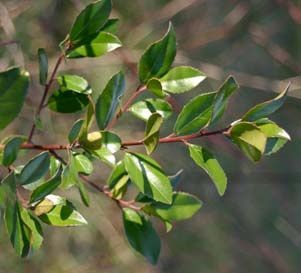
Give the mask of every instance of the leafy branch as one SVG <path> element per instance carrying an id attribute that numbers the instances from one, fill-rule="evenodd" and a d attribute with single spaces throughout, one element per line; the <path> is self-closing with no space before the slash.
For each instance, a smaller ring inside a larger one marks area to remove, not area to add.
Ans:
<path id="1" fill-rule="evenodd" d="M 200 93 L 187 102 L 182 109 L 176 109 L 169 103 L 177 96 L 194 89 L 206 79 L 206 75 L 197 69 L 187 66 L 178 66 L 172 67 L 177 51 L 175 31 L 171 23 L 165 35 L 145 50 L 138 64 L 138 87 L 122 105 L 121 101 L 125 94 L 126 75 L 121 71 L 113 75 L 97 98 L 93 99 L 93 90 L 86 79 L 79 75 L 59 73 L 59 67 L 64 60 L 68 61 L 77 58 L 100 57 L 122 46 L 121 42 L 116 35 L 118 28 L 118 20 L 109 18 L 112 7 L 111 0 L 99 0 L 90 4 L 79 14 L 65 39 L 59 45 L 62 51 L 48 80 L 48 57 L 45 49 L 38 49 L 39 65 L 39 79 L 44 91 L 28 136 L 10 135 L 4 139 L 0 145 L 0 165 L 8 170 L 8 174 L 2 179 L 0 186 L 0 207 L 11 242 L 18 255 L 24 257 L 40 248 L 43 240 L 42 224 L 64 227 L 86 225 L 87 221 L 77 210 L 72 202 L 65 197 L 55 193 L 59 189 L 65 191 L 76 187 L 84 205 L 90 206 L 89 192 L 86 184 L 114 201 L 122 211 L 124 230 L 130 245 L 154 264 L 158 261 L 161 246 L 160 239 L 153 226 L 151 220 L 157 217 L 165 226 L 167 231 L 171 230 L 174 222 L 191 218 L 202 206 L 202 201 L 192 194 L 176 191 L 182 171 L 169 177 L 158 162 L 151 155 L 162 143 L 183 143 L 194 163 L 207 173 L 221 196 L 225 194 L 227 186 L 227 177 L 222 167 L 211 151 L 202 146 L 191 143 L 196 139 L 218 135 L 223 135 L 241 150 L 250 160 L 257 162 L 264 156 L 272 154 L 281 149 L 290 138 L 287 132 L 267 117 L 283 106 L 289 86 L 275 98 L 257 105 L 250 109 L 239 119 L 222 129 L 214 129 L 224 114 L 231 96 L 240 88 L 232 75 L 216 90 L 206 93 Z M 19 67 L 14 67 L 0 73 L 0 130 L 4 129 L 17 118 L 23 106 L 30 84 L 29 72 Z M 38 144 L 32 141 L 37 127 L 44 127 L 40 116 L 44 107 L 50 111 L 63 114 L 83 113 L 83 117 L 74 122 L 67 137 L 69 144 Z M 145 123 L 144 137 L 139 140 L 127 140 L 112 131 L 121 115 L 130 114 Z M 92 181 L 89 177 L 102 162 L 112 169 L 105 186 Z M 177 115 L 173 130 L 168 136 L 160 137 L 161 129 L 172 115 Z M 36 150 L 41 152 L 20 166 L 18 159 L 25 156 L 20 150 Z M 143 145 L 147 153 L 138 153 L 130 151 L 129 147 Z M 128 200 L 127 189 L 133 186 L 137 194 L 133 200 Z M 136 69 L 131 68 L 131 77 L 136 73 Z M 25 190 L 27 199 L 21 195 Z M 139 98 L 143 92 L 146 98 Z M 116 153 L 121 160 L 117 161 Z"/>

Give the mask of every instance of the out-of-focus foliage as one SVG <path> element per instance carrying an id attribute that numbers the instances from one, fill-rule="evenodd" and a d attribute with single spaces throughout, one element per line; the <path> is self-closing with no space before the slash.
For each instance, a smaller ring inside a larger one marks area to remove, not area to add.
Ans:
<path id="1" fill-rule="evenodd" d="M 283 124 L 291 134 L 293 142 L 273 158 L 263 161 L 256 166 L 241 157 L 240 153 L 218 137 L 198 144 L 204 145 L 224 155 L 220 160 L 228 171 L 228 177 L 232 184 L 224 198 L 218 198 L 215 189 L 206 182 L 208 178 L 194 167 L 186 150 L 175 144 L 164 146 L 155 155 L 158 160 L 175 172 L 185 164 L 186 168 L 177 189 L 194 192 L 205 202 L 202 213 L 184 224 L 177 224 L 164 242 L 163 255 L 158 268 L 151 268 L 128 250 L 123 238 L 120 217 L 113 203 L 99 196 L 92 196 L 93 210 L 82 211 L 90 224 L 89 228 L 52 231 L 48 233 L 43 250 L 32 259 L 22 261 L 15 257 L 8 242 L 5 248 L 6 233 L 1 230 L 0 272 L 98 272 L 102 270 L 108 272 L 141 272 L 141 264 L 145 272 L 239 272 L 243 270 L 249 272 L 299 272 L 299 258 L 301 253 L 300 186 L 301 177 L 299 168 L 300 138 L 300 103 L 294 97 L 300 97 L 300 58 L 301 52 L 300 27 L 301 19 L 292 10 L 301 10 L 293 1 L 222 1 L 218 0 L 210 1 L 193 0 L 185 1 L 139 1 L 116 1 L 114 3 L 114 13 L 120 18 L 121 38 L 126 47 L 134 48 L 138 54 L 121 51 L 130 73 L 143 48 L 157 37 L 157 27 L 164 29 L 171 19 L 178 34 L 179 52 L 176 63 L 180 65 L 193 65 L 204 71 L 210 77 L 202 91 L 216 88 L 230 71 L 236 77 L 245 90 L 235 97 L 223 122 L 239 118 L 253 104 L 270 98 L 271 94 L 262 91 L 279 90 L 280 80 L 292 80 L 292 91 L 285 107 L 275 117 L 276 121 Z M 37 83 L 39 78 L 36 52 L 36 48 L 48 48 L 50 66 L 54 63 L 58 52 L 57 43 L 64 39 L 74 16 L 91 1 L 72 0 L 68 1 L 5 0 L 0 3 L 0 10 L 2 27 L 0 31 L 1 41 L 17 39 L 20 44 L 0 47 L 1 70 L 12 64 L 22 65 L 24 60 Z M 119 56 L 111 55 L 102 59 L 74 62 L 72 66 L 62 68 L 82 73 L 97 88 L 96 93 L 103 89 L 110 75 L 119 71 L 122 66 Z M 33 115 L 33 110 L 41 94 L 40 86 L 32 86 L 21 120 L 9 128 L 13 133 L 17 129 L 26 135 Z M 71 122 L 55 114 L 46 113 L 42 115 L 52 127 L 47 129 L 54 133 L 43 138 L 50 142 L 68 133 L 71 128 L 66 128 Z M 144 135 L 144 124 L 136 125 L 131 117 L 127 115 L 127 125 L 132 123 L 131 132 L 121 125 L 118 129 L 122 134 L 128 132 L 128 137 Z M 93 177 L 99 181 L 107 176 L 109 170 L 104 167 Z M 159 231 L 164 234 L 164 227 L 158 224 Z M 176 121 L 174 116 L 170 120 L 170 127 Z M 177 104 L 184 105 L 179 96 Z M 152 33 L 145 39 L 145 33 Z M 78 196 L 74 191 L 72 198 Z M 197 89 L 193 96 L 199 94 Z"/>

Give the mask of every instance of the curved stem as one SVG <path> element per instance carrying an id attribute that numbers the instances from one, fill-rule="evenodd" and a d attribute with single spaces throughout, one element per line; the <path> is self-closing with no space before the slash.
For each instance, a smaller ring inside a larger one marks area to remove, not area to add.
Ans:
<path id="1" fill-rule="evenodd" d="M 49 81 L 45 86 L 44 92 L 37 111 L 36 115 L 39 116 L 42 110 L 48 95 L 50 89 L 53 83 L 57 72 L 60 65 L 64 59 L 65 55 L 62 53 L 59 57 L 54 68 L 49 80 Z M 35 122 L 33 122 L 28 138 L 28 142 L 32 142 L 32 139 L 35 132 L 36 126 Z"/>

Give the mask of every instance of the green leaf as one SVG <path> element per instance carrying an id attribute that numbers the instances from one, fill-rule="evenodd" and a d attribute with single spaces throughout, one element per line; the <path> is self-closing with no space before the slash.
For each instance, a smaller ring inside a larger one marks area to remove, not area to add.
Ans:
<path id="1" fill-rule="evenodd" d="M 82 119 L 80 119 L 76 121 L 73 125 L 69 133 L 68 138 L 70 144 L 71 144 L 78 140 L 79 136 L 84 124 L 84 120 Z"/>
<path id="2" fill-rule="evenodd" d="M 77 184 L 79 191 L 81 199 L 85 206 L 89 207 L 90 203 L 90 199 L 89 194 L 84 184 L 85 183 L 81 183 L 83 182 L 79 180 L 78 179 Z"/>
<path id="3" fill-rule="evenodd" d="M 176 38 L 174 30 L 172 24 L 170 23 L 168 31 L 162 39 L 154 43 L 149 47 L 147 49 L 142 56 L 140 60 L 138 68 L 139 72 L 140 81 L 143 83 L 147 83 L 148 80 L 154 77 L 160 78 L 161 77 L 168 72 L 175 58 L 176 54 Z"/>
<path id="4" fill-rule="evenodd" d="M 112 77 L 103 91 L 100 95 L 97 101 L 95 113 L 97 122 L 99 129 L 104 130 L 107 126 L 112 118 L 113 118 L 118 107 L 120 103 L 120 99 L 123 95 L 125 90 L 125 80 L 124 75 L 121 71 Z"/>
<path id="5" fill-rule="evenodd" d="M 183 93 L 188 91 L 194 88 L 199 85 L 202 81 L 206 79 L 206 76 L 202 72 L 197 69 L 191 67 L 185 66 L 180 66 L 178 67 L 172 68 L 167 74 L 160 79 L 163 91 L 175 94 Z"/>
<path id="6" fill-rule="evenodd" d="M 74 209 L 73 205 L 68 202 L 67 201 L 66 205 L 56 205 L 52 210 L 45 214 L 40 215 L 39 218 L 45 223 L 52 226 L 64 227 L 69 226 L 79 226 L 87 224 L 87 222 L 81 214 Z"/>
<path id="7" fill-rule="evenodd" d="M 160 239 L 152 226 L 151 222 L 147 220 L 141 215 L 137 212 L 126 207 L 123 211 L 123 220 L 125 232 L 128 240 L 133 249 L 145 256 L 148 261 L 153 264 L 156 264 L 160 253 L 161 246 Z"/>
<path id="8" fill-rule="evenodd" d="M 39 204 L 33 204 L 34 206 L 34 213 L 36 216 L 40 216 L 49 212 L 57 205 L 66 205 L 67 203 L 66 198 L 65 198 L 55 195 L 52 194 L 47 196 L 40 202 L 37 203 Z"/>
<path id="9" fill-rule="evenodd" d="M 154 160 L 148 156 L 142 154 L 134 153 L 126 153 L 124 160 L 125 168 L 128 173 L 131 180 L 138 188 L 141 192 L 155 200 L 164 203 L 171 204 L 172 200 L 172 189 L 170 181 L 163 171 L 160 165 Z"/>
<path id="10" fill-rule="evenodd" d="M 29 184 L 34 182 L 38 180 L 44 176 L 47 172 L 49 170 L 50 164 L 50 157 L 48 152 L 43 152 L 32 159 L 25 165 L 21 172 L 19 176 L 20 183 L 23 185 Z"/>
<path id="11" fill-rule="evenodd" d="M 216 94 L 215 99 L 214 97 L 212 116 L 209 124 L 213 124 L 217 122 L 222 116 L 226 108 L 229 98 L 239 87 L 237 83 L 234 78 L 231 75 L 223 84 L 219 89 Z"/>
<path id="12" fill-rule="evenodd" d="M 7 207 L 8 204 L 11 204 L 15 202 L 16 200 L 16 179 L 15 174 L 14 172 L 10 172 L 6 177 L 4 177 L 0 184 L 0 209 L 3 208 Z"/>
<path id="13" fill-rule="evenodd" d="M 182 169 L 180 170 L 175 174 L 170 176 L 169 177 L 169 178 L 171 182 L 171 184 L 174 190 L 177 187 L 180 181 L 181 175 L 182 177 L 183 169 Z"/>
<path id="14" fill-rule="evenodd" d="M 175 133 L 178 135 L 183 135 L 188 134 L 195 133 L 199 131 L 206 126 L 207 126 L 212 114 L 212 106 L 216 93 L 205 93 L 207 94 L 202 94 L 196 97 L 191 100 L 184 106 L 177 119 L 174 128 Z"/>
<path id="15" fill-rule="evenodd" d="M 74 156 L 73 155 L 71 152 L 69 156 L 70 158 L 70 159 L 68 163 L 64 168 L 63 170 L 62 177 L 61 188 L 65 190 L 66 190 L 77 184 L 78 177 L 78 173 L 76 169 Z"/>
<path id="16" fill-rule="evenodd" d="M 21 110 L 27 94 L 29 83 L 29 73 L 19 68 L 12 68 L 8 70 L 0 73 L 0 130 L 6 127 L 17 117 Z"/>
<path id="17" fill-rule="evenodd" d="M 26 140 L 26 137 L 22 136 L 15 136 L 10 138 L 9 138 L 5 145 L 3 152 L 3 156 L 2 163 L 4 166 L 10 166 L 16 159 L 19 152 L 20 147 L 22 143 Z"/>
<path id="18" fill-rule="evenodd" d="M 49 172 L 50 176 L 54 176 L 54 175 L 57 171 L 61 165 L 61 163 L 57 158 L 53 157 L 51 157 L 50 162 Z"/>
<path id="19" fill-rule="evenodd" d="M 51 96 L 48 101 L 48 106 L 52 111 L 62 113 L 73 113 L 78 112 L 82 110 L 89 104 L 89 100 L 87 96 L 86 95 L 71 91 L 64 91 L 59 89 L 54 92 Z"/>
<path id="20" fill-rule="evenodd" d="M 48 58 L 46 52 L 44 48 L 40 48 L 38 49 L 39 67 L 39 77 L 40 83 L 41 85 L 45 85 L 47 84 L 48 70 Z"/>
<path id="21" fill-rule="evenodd" d="M 172 114 L 172 109 L 171 105 L 167 102 L 163 100 L 159 99 L 145 99 L 147 100 L 139 101 L 133 105 L 129 108 L 129 111 L 138 118 L 147 121 L 153 113 L 157 113 L 161 115 L 164 119 L 168 119 Z"/>
<path id="22" fill-rule="evenodd" d="M 102 149 L 106 149 L 111 153 L 113 154 L 119 151 L 121 147 L 121 140 L 119 136 L 118 135 L 108 131 L 103 131 L 102 134 Z"/>
<path id="23" fill-rule="evenodd" d="M 241 122 L 234 125 L 231 129 L 229 134 L 231 139 L 242 151 L 248 158 L 256 162 L 260 160 L 265 150 L 267 138 L 263 132 L 255 125 L 251 123 L 247 122 Z"/>
<path id="24" fill-rule="evenodd" d="M 243 121 L 255 121 L 262 118 L 266 117 L 271 114 L 278 110 L 283 104 L 287 96 L 288 91 L 290 86 L 290 84 L 289 84 L 282 93 L 280 93 L 277 97 L 273 99 L 257 105 L 250 109 L 242 118 Z"/>
<path id="25" fill-rule="evenodd" d="M 282 138 L 268 138 L 266 145 L 265 151 L 265 155 L 270 155 L 275 153 L 279 151 L 287 142 L 287 140 Z"/>
<path id="26" fill-rule="evenodd" d="M 84 135 L 81 136 L 79 142 L 81 146 L 85 149 L 90 150 L 96 150 L 100 148 L 101 148 L 102 144 L 102 133 L 98 131 L 97 131 L 87 134 L 86 136 Z"/>
<path id="27" fill-rule="evenodd" d="M 31 195 L 30 202 L 31 203 L 33 203 L 39 201 L 43 199 L 50 194 L 60 185 L 61 182 L 62 168 L 58 169 L 55 175 L 47 181 L 35 189 Z"/>
<path id="28" fill-rule="evenodd" d="M 89 152 L 91 152 L 93 156 L 102 161 L 111 167 L 114 167 L 116 163 L 116 159 L 114 155 L 105 147 L 100 147 L 102 148 L 95 150 Z"/>
<path id="29" fill-rule="evenodd" d="M 161 98 L 163 98 L 167 95 L 163 92 L 163 88 L 162 85 L 160 81 L 160 79 L 154 78 L 150 78 L 152 79 L 148 80 L 146 85 L 148 90 L 152 92 L 155 96 L 157 96 Z"/>
<path id="30" fill-rule="evenodd" d="M 25 209 L 21 207 L 20 208 L 20 213 L 22 221 L 23 221 L 24 225 L 26 225 L 29 231 L 28 237 L 29 239 L 30 245 L 33 250 L 37 250 L 41 247 L 43 240 L 43 235 L 42 228 L 39 222 Z"/>
<path id="31" fill-rule="evenodd" d="M 90 4 L 79 14 L 74 23 L 71 29 L 70 34 L 70 39 L 74 45 L 79 41 L 90 35 L 92 35 L 100 30 L 106 23 L 109 17 L 112 7 L 111 0 L 101 0 Z"/>
<path id="32" fill-rule="evenodd" d="M 122 198 L 122 197 L 125 192 L 127 188 L 127 185 L 129 181 L 129 176 L 125 168 L 124 163 L 125 162 L 121 161 L 116 164 L 116 165 L 107 181 L 107 185 L 108 185 L 111 191 L 114 198 L 118 199 Z"/>
<path id="33" fill-rule="evenodd" d="M 21 218 L 20 211 L 20 206 L 18 202 L 14 202 L 16 203 L 7 206 L 5 213 L 5 220 L 6 226 L 10 239 L 11 242 L 16 252 L 19 256 L 24 257 L 28 255 L 30 248 L 30 246 L 28 238 L 26 235 L 26 228 L 23 223 Z"/>
<path id="34" fill-rule="evenodd" d="M 163 119 L 161 115 L 157 113 L 153 113 L 150 117 L 146 125 L 145 136 L 144 140 L 143 141 L 146 148 L 148 154 L 151 154 L 156 148 L 159 142 L 159 132 L 160 128 L 163 123 Z"/>
<path id="35" fill-rule="evenodd" d="M 111 33 L 112 34 L 116 34 L 117 31 L 119 26 L 119 19 L 114 18 L 112 19 L 108 19 L 108 20 L 104 26 L 102 27 L 100 31 L 103 32 Z"/>
<path id="36" fill-rule="evenodd" d="M 92 90 L 88 83 L 84 78 L 77 75 L 60 75 L 62 76 L 58 76 L 57 80 L 61 90 L 66 91 L 72 91 L 77 93 L 86 94 L 91 94 L 92 92 Z"/>
<path id="37" fill-rule="evenodd" d="M 202 207 L 202 203 L 199 199 L 192 195 L 187 193 L 181 192 L 173 192 L 173 200 L 171 205 L 168 205 L 156 202 L 151 204 L 144 207 L 143 210 L 158 217 L 169 222 L 185 220 L 190 218 Z"/>
<path id="38" fill-rule="evenodd" d="M 227 178 L 225 173 L 220 164 L 208 150 L 200 146 L 189 144 L 189 150 L 191 158 L 193 159 L 195 163 L 203 169 L 209 176 L 212 180 L 221 196 L 224 195 L 227 185 Z"/>
<path id="39" fill-rule="evenodd" d="M 93 171 L 93 166 L 92 162 L 84 155 L 82 154 L 78 154 L 74 156 L 74 167 L 77 172 L 80 173 L 87 175 L 90 175 Z"/>
<path id="40" fill-rule="evenodd" d="M 77 47 L 73 48 L 67 52 L 67 58 L 73 58 L 94 57 L 99 57 L 105 55 L 105 54 L 113 51 L 118 48 L 122 46 L 122 44 L 118 37 L 110 33 L 105 32 L 101 32 L 94 36 L 89 37 L 80 43 Z"/>

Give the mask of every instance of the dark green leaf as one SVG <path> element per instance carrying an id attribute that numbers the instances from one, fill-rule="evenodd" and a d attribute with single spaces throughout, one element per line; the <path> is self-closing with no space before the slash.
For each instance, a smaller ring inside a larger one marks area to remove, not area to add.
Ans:
<path id="1" fill-rule="evenodd" d="M 139 101 L 133 105 L 129 108 L 129 111 L 137 117 L 145 121 L 147 121 L 153 113 L 158 113 L 165 119 L 169 118 L 172 114 L 172 109 L 171 105 L 167 102 L 163 100 L 159 99 L 145 99 L 147 100 Z"/>
<path id="2" fill-rule="evenodd" d="M 205 170 L 205 171 L 210 177 L 214 183 L 217 189 L 219 194 L 222 195 L 224 194 L 227 186 L 227 178 L 225 173 L 220 164 L 208 150 L 200 146 L 189 144 L 189 150 L 191 158 L 193 159 L 195 163 L 203 169 Z"/>
<path id="3" fill-rule="evenodd" d="M 74 45 L 75 44 L 87 36 L 91 35 L 99 31 L 106 23 L 110 14 L 112 7 L 111 0 L 100 0 L 90 4 L 79 14 L 74 23 L 71 29 L 70 34 L 70 39 Z"/>
<path id="4" fill-rule="evenodd" d="M 63 170 L 62 177 L 61 188 L 66 190 L 77 184 L 78 177 L 78 173 L 75 165 L 75 161 L 74 157 L 72 153 L 70 153 L 69 158 L 70 158 L 69 163 L 65 166 Z"/>
<path id="5" fill-rule="evenodd" d="M 247 122 L 241 122 L 236 124 L 231 128 L 230 133 L 230 137 L 233 142 L 240 148 L 247 157 L 256 162 L 260 160 L 265 150 L 267 138 L 263 132 L 255 125 L 251 123 Z"/>
<path id="6" fill-rule="evenodd" d="M 26 137 L 22 136 L 15 136 L 10 138 L 9 138 L 5 145 L 3 152 L 3 156 L 2 163 L 4 166 L 10 166 L 16 159 L 21 145 L 26 139 Z"/>
<path id="7" fill-rule="evenodd" d="M 155 77 L 159 78 L 168 72 L 173 62 L 176 55 L 176 38 L 174 30 L 172 24 L 170 23 L 168 31 L 162 39 L 154 43 L 149 47 L 147 49 L 142 56 L 139 63 L 139 68 L 138 66 L 140 81 L 143 83 L 147 83 L 149 79 Z"/>
<path id="8" fill-rule="evenodd" d="M 172 201 L 172 189 L 171 184 L 169 178 L 165 174 L 159 164 L 154 160 L 148 156 L 142 154 L 134 153 L 126 153 L 124 160 L 125 168 L 128 173 L 131 180 L 138 188 L 141 192 L 155 200 L 164 203 L 170 204 Z"/>
<path id="9" fill-rule="evenodd" d="M 70 49 L 67 54 L 67 58 L 72 58 L 93 57 L 99 57 L 104 55 L 122 46 L 122 44 L 118 37 L 110 33 L 104 32 L 100 32 L 100 33 L 85 40 L 77 47 Z"/>
<path id="10" fill-rule="evenodd" d="M 48 106 L 52 111 L 62 113 L 73 113 L 78 112 L 82 110 L 89 104 L 89 100 L 87 96 L 88 95 L 77 93 L 78 92 L 68 91 L 56 90 L 49 99 L 48 102 Z"/>
<path id="11" fill-rule="evenodd" d="M 291 84 L 289 84 L 282 93 L 281 93 L 275 98 L 271 100 L 257 105 L 252 108 L 243 116 L 242 120 L 245 121 L 255 121 L 262 118 L 266 117 L 271 114 L 278 110 L 283 104 L 286 98 L 290 85 Z"/>
<path id="12" fill-rule="evenodd" d="M 126 207 L 123 211 L 123 221 L 126 235 L 129 242 L 133 249 L 145 256 L 148 261 L 153 264 L 156 264 L 160 253 L 161 246 L 160 239 L 152 226 L 151 222 L 147 220 L 137 212 Z"/>
<path id="13" fill-rule="evenodd" d="M 194 98 L 185 105 L 179 115 L 174 126 L 174 130 L 177 135 L 183 135 L 188 134 L 195 133 L 199 131 L 206 126 L 207 126 L 212 114 L 212 107 L 213 103 L 216 93 L 205 93 L 207 94 L 202 94 Z"/>
<path id="14" fill-rule="evenodd" d="M 169 222 L 175 221 L 179 221 L 191 218 L 202 206 L 202 202 L 194 196 L 190 194 L 182 192 L 174 192 L 173 195 L 173 201 L 171 205 L 168 205 L 156 202 L 143 208 L 146 212 L 154 215 L 160 217 L 160 218 Z"/>
<path id="15" fill-rule="evenodd" d="M 27 231 L 22 221 L 20 213 L 20 206 L 18 202 L 16 202 L 6 207 L 5 215 L 5 220 L 7 229 L 10 239 L 11 242 L 16 252 L 19 256 L 24 257 L 28 255 L 30 248 L 30 246 L 28 238 L 26 232 Z"/>
<path id="16" fill-rule="evenodd" d="M 62 168 L 58 169 L 55 175 L 46 182 L 41 185 L 34 190 L 32 194 L 30 199 L 30 203 L 33 203 L 38 201 L 44 198 L 50 194 L 60 185 L 61 182 Z"/>
<path id="17" fill-rule="evenodd" d="M 148 154 L 151 154 L 156 148 L 159 142 L 159 132 L 160 128 L 163 123 L 163 119 L 161 115 L 157 113 L 153 113 L 150 117 L 146 125 L 145 136 L 144 140 L 143 140 Z"/>
<path id="18" fill-rule="evenodd" d="M 47 172 L 49 170 L 50 164 L 50 157 L 48 152 L 43 152 L 32 159 L 25 165 L 21 172 L 19 176 L 20 183 L 23 185 L 29 184 L 34 182 L 38 180 L 44 176 Z"/>
<path id="19" fill-rule="evenodd" d="M 69 143 L 74 143 L 77 139 L 78 141 L 78 139 L 80 135 L 80 133 L 84 124 L 84 120 L 82 119 L 77 120 L 73 125 L 72 128 L 69 133 L 68 137 Z"/>
<path id="20" fill-rule="evenodd" d="M 176 188 L 180 181 L 181 175 L 182 177 L 183 169 L 182 169 L 180 170 L 175 174 L 170 176 L 169 177 L 169 178 L 171 182 L 171 184 L 174 190 Z"/>
<path id="21" fill-rule="evenodd" d="M 8 70 L 0 73 L 0 130 L 5 128 L 9 124 L 17 117 L 23 106 L 24 101 L 27 94 L 29 83 L 29 73 L 19 68 L 12 68 Z"/>
<path id="22" fill-rule="evenodd" d="M 83 94 L 91 94 L 92 92 L 92 90 L 88 83 L 84 78 L 77 75 L 62 75 L 58 77 L 57 80 L 60 86 L 60 89 L 64 91 L 71 91 Z"/>
<path id="23" fill-rule="evenodd" d="M 52 209 L 48 213 L 40 215 L 39 218 L 45 223 L 49 225 L 62 227 L 71 226 L 79 226 L 87 224 L 87 222 L 81 214 L 75 210 L 73 206 L 67 202 L 67 204 L 65 205 L 57 205 Z"/>
<path id="24" fill-rule="evenodd" d="M 185 66 L 180 66 L 172 69 L 164 76 L 160 79 L 163 91 L 175 94 L 186 92 L 194 88 L 200 84 L 206 77 L 202 72 L 197 69 L 191 67 Z"/>
<path id="25" fill-rule="evenodd" d="M 44 48 L 40 48 L 38 49 L 39 67 L 39 74 L 40 84 L 42 85 L 46 85 L 47 81 L 48 73 L 48 58 L 46 52 Z"/>
<path id="26" fill-rule="evenodd" d="M 112 19 L 108 19 L 108 20 L 104 26 L 100 29 L 101 32 L 105 32 L 113 34 L 116 34 L 117 31 L 119 26 L 119 19 L 114 18 Z"/>
<path id="27" fill-rule="evenodd" d="M 167 95 L 163 92 L 163 88 L 162 85 L 160 81 L 160 79 L 155 78 L 151 78 L 147 83 L 146 85 L 148 90 L 152 92 L 155 96 L 157 96 L 161 98 L 163 98 Z"/>
<path id="28" fill-rule="evenodd" d="M 267 141 L 265 151 L 265 155 L 270 155 L 275 153 L 279 151 L 287 142 L 287 140 L 283 138 L 269 138 Z"/>
<path id="29" fill-rule="evenodd" d="M 89 207 L 90 203 L 90 199 L 89 194 L 84 184 L 85 183 L 81 183 L 83 182 L 79 180 L 78 179 L 77 184 L 79 191 L 81 199 L 85 206 Z"/>
<path id="30" fill-rule="evenodd" d="M 232 76 L 230 76 L 223 84 L 218 90 L 214 99 L 213 106 L 213 110 L 211 119 L 210 124 L 213 124 L 217 122 L 222 116 L 224 112 L 228 102 L 229 97 L 239 88 L 238 84 Z"/>
<path id="31" fill-rule="evenodd" d="M 104 130 L 107 126 L 112 118 L 113 118 L 118 107 L 120 103 L 120 99 L 123 95 L 125 90 L 125 79 L 123 73 L 119 72 L 113 76 L 99 97 L 97 101 L 95 113 L 97 122 L 99 129 Z"/>
<path id="32" fill-rule="evenodd" d="M 10 172 L 6 177 L 4 177 L 0 184 L 0 209 L 3 208 L 4 208 L 9 204 L 11 204 L 15 202 L 16 200 L 16 179 L 15 174 L 14 172 Z"/>

